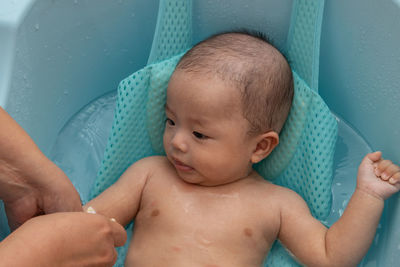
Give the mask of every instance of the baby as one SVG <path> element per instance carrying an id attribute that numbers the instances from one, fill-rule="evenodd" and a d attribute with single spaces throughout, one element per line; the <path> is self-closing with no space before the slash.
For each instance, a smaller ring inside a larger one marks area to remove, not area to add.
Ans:
<path id="1" fill-rule="evenodd" d="M 304 200 L 293 191 L 268 182 L 252 169 L 252 165 L 266 158 L 279 143 L 279 133 L 287 117 L 293 97 L 293 82 L 291 70 L 286 60 L 277 50 L 261 37 L 243 33 L 227 33 L 214 36 L 200 43 L 185 54 L 178 64 L 169 82 L 165 110 L 167 117 L 163 140 L 166 156 L 149 157 L 134 163 L 120 178 L 116 183 L 86 205 L 124 225 L 135 219 L 134 231 L 126 261 L 126 266 L 215 266 L 261 266 L 273 243 L 277 238 L 294 254 L 298 261 L 307 266 L 355 266 L 366 253 L 373 239 L 386 198 L 398 191 L 400 187 L 400 167 L 387 160 L 382 160 L 380 152 L 368 154 L 359 167 L 357 187 L 342 217 L 329 229 L 313 218 Z"/>

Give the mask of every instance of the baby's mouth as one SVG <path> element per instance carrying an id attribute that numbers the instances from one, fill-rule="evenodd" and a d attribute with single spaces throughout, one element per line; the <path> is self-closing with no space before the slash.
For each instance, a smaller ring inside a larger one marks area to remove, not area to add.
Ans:
<path id="1" fill-rule="evenodd" d="M 188 172 L 193 170 L 193 168 L 174 158 L 173 159 L 173 164 L 178 171 Z"/>

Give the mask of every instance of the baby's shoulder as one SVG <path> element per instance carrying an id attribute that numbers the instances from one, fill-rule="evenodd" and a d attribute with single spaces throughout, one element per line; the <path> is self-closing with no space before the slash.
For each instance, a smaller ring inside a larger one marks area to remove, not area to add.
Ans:
<path id="1" fill-rule="evenodd" d="M 260 179 L 255 179 L 254 182 L 252 191 L 253 193 L 257 192 L 260 196 L 264 198 L 268 198 L 269 200 L 277 205 L 282 207 L 287 206 L 292 206 L 293 204 L 300 203 L 302 204 L 304 201 L 302 197 L 297 193 L 289 188 L 278 185 L 266 180 L 261 177 Z"/>
<path id="2" fill-rule="evenodd" d="M 133 168 L 138 169 L 147 173 L 149 177 L 154 177 L 170 175 L 174 173 L 173 170 L 172 166 L 167 157 L 163 156 L 150 156 L 139 160 L 132 165 Z"/>
<path id="3" fill-rule="evenodd" d="M 128 175 L 135 174 L 136 176 L 139 174 L 145 175 L 147 177 L 151 176 L 160 171 L 161 171 L 165 170 L 168 166 L 168 161 L 166 157 L 160 156 L 149 156 L 151 157 L 146 157 L 139 160 L 135 162 L 127 169 L 125 173 Z"/>
<path id="4" fill-rule="evenodd" d="M 141 159 L 135 162 L 132 166 L 143 167 L 149 167 L 157 169 L 160 168 L 165 168 L 168 164 L 168 159 L 164 156 L 150 156 Z"/>

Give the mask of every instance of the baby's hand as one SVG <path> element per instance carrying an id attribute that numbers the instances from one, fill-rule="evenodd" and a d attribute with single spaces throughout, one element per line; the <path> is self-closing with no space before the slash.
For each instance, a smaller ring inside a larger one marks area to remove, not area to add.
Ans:
<path id="1" fill-rule="evenodd" d="M 369 154 L 364 158 L 359 167 L 357 184 L 357 188 L 365 191 L 368 193 L 384 200 L 388 198 L 392 195 L 400 190 L 400 167 L 389 160 L 384 160 L 381 155 L 381 152 L 375 152 Z"/>

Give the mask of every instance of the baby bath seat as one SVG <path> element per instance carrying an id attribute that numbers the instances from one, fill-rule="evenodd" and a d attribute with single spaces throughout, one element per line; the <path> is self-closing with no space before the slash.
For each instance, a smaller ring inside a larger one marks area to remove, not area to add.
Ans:
<path id="1" fill-rule="evenodd" d="M 334 196 L 346 194 L 341 204 L 335 202 L 331 210 L 331 194 L 333 166 L 340 168 L 344 161 L 338 155 L 347 154 L 340 150 L 351 147 L 357 149 L 359 153 L 351 156 L 354 163 L 354 157 L 359 157 L 370 151 L 369 146 L 343 122 L 339 120 L 338 154 L 334 157 L 337 133 L 337 121 L 317 93 L 318 89 L 319 45 L 323 6 L 323 1 L 310 1 L 300 0 L 294 2 L 292 17 L 286 52 L 294 71 L 295 85 L 295 98 L 289 117 L 281 134 L 281 143 L 271 156 L 255 167 L 261 175 L 275 183 L 291 188 L 300 194 L 307 202 L 314 216 L 328 225 L 332 224 L 344 207 L 355 185 L 342 187 L 347 181 L 340 172 L 335 173 Z M 112 129 L 98 175 L 90 195 L 89 187 L 81 188 L 78 182 L 74 182 L 80 190 L 84 201 L 100 193 L 114 182 L 129 165 L 141 158 L 152 155 L 163 154 L 162 141 L 162 133 L 165 115 L 164 116 L 165 91 L 170 76 L 182 52 L 191 47 L 191 1 L 167 0 L 160 2 L 158 21 L 148 66 L 136 72 L 121 82 L 119 86 Z M 265 264 L 267 266 L 299 266 L 277 242 L 271 251 Z M 111 93 L 90 105 L 99 105 L 105 108 L 109 117 L 114 107 L 115 95 Z M 120 256 L 116 265 L 122 266 L 126 247 L 119 250 Z M 360 159 L 353 165 L 346 163 L 345 170 L 351 169 L 355 179 L 355 169 Z M 69 131 L 77 118 L 73 118 L 63 132 Z M 62 132 L 54 150 L 59 151 L 58 147 L 62 146 Z M 67 163 L 58 161 L 61 167 L 68 170 Z M 343 192 L 337 192 L 343 188 L 348 188 Z M 56 151 L 53 158 L 57 161 Z M 101 142 L 105 146 L 104 138 Z"/>
<path id="2" fill-rule="evenodd" d="M 341 191 L 347 181 L 343 172 L 350 172 L 345 176 L 355 180 L 356 167 L 361 156 L 369 151 L 368 145 L 343 122 L 339 119 L 339 136 L 334 157 L 336 124 L 329 110 L 313 90 L 317 92 L 319 51 L 319 40 L 323 6 L 323 1 L 295 1 L 293 9 L 291 26 L 286 53 L 291 60 L 292 66 L 296 73 L 296 97 L 291 116 L 281 137 L 282 143 L 280 147 L 270 159 L 257 167 L 261 173 L 275 182 L 290 187 L 300 193 L 307 201 L 314 215 L 329 224 L 331 217 L 335 217 L 345 203 L 335 203 L 335 197 L 341 198 L 341 194 L 351 194 L 352 188 Z M 134 161 L 144 156 L 162 153 L 159 140 L 162 129 L 157 118 L 163 122 L 163 114 L 158 101 L 163 94 L 166 83 L 176 61 L 173 57 L 191 46 L 191 3 L 187 1 L 161 1 L 157 28 L 148 64 L 156 63 L 125 79 L 120 85 L 118 99 L 119 108 L 116 112 L 113 133 L 108 145 L 108 149 L 92 194 L 99 193 L 116 180 L 122 171 Z M 136 107 L 135 117 L 129 117 L 138 124 L 131 127 L 140 127 L 140 137 L 132 136 L 124 140 L 124 123 L 131 125 L 117 112 L 121 110 L 122 115 L 129 112 L 124 106 L 131 98 L 133 93 L 139 105 L 143 102 L 140 96 L 147 101 L 144 105 Z M 83 187 L 88 181 L 82 181 L 82 173 L 69 174 L 74 170 L 86 168 L 86 164 L 64 169 L 80 191 L 85 202 L 89 197 L 89 187 Z M 268 266 L 285 266 L 296 265 L 278 247 L 269 255 Z M 93 105 L 112 107 L 114 96 L 108 95 L 91 104 L 83 110 L 94 116 Z M 329 214 L 331 198 L 330 196 L 332 164 L 342 172 L 335 172 L 333 213 L 326 219 Z M 126 155 L 123 150 L 130 150 L 125 146 L 130 138 L 139 139 L 135 143 L 137 151 L 132 155 Z M 62 144 L 63 133 L 67 132 L 77 117 L 82 117 L 83 113 L 79 113 L 64 129 L 60 136 L 58 145 Z M 75 151 L 73 156 L 87 154 L 83 146 L 80 154 Z M 91 156 L 95 158 L 102 154 L 102 148 Z M 77 132 L 81 134 L 78 138 L 86 135 L 85 128 Z M 348 165 L 347 158 L 354 160 L 354 165 Z M 68 166 L 68 162 L 59 162 L 62 167 Z M 303 175 L 303 179 L 293 180 L 290 179 Z M 126 162 L 119 162 L 118 158 L 128 159 Z M 108 136 L 107 126 L 102 135 Z M 187 33 L 182 36 L 172 34 L 171 33 Z M 92 121 L 88 128 L 94 128 Z M 145 87 L 143 92 L 137 88 Z M 120 258 L 117 265 L 124 261 Z M 359 154 L 352 150 L 359 149 Z M 173 28 L 180 25 L 184 28 Z M 122 144 L 119 149 L 116 143 Z M 298 140 L 306 141 L 298 144 Z M 178 39 L 180 46 L 175 44 Z M 107 98 L 111 102 L 104 102 Z M 147 83 L 151 86 L 142 86 Z M 324 156 L 319 158 L 319 153 Z M 313 161 L 317 155 L 317 161 Z M 290 174 L 296 173 L 295 177 Z M 155 72 L 157 76 L 151 75 Z M 285 157 L 279 155 L 284 153 Z M 320 159 L 322 164 L 318 165 Z"/>

